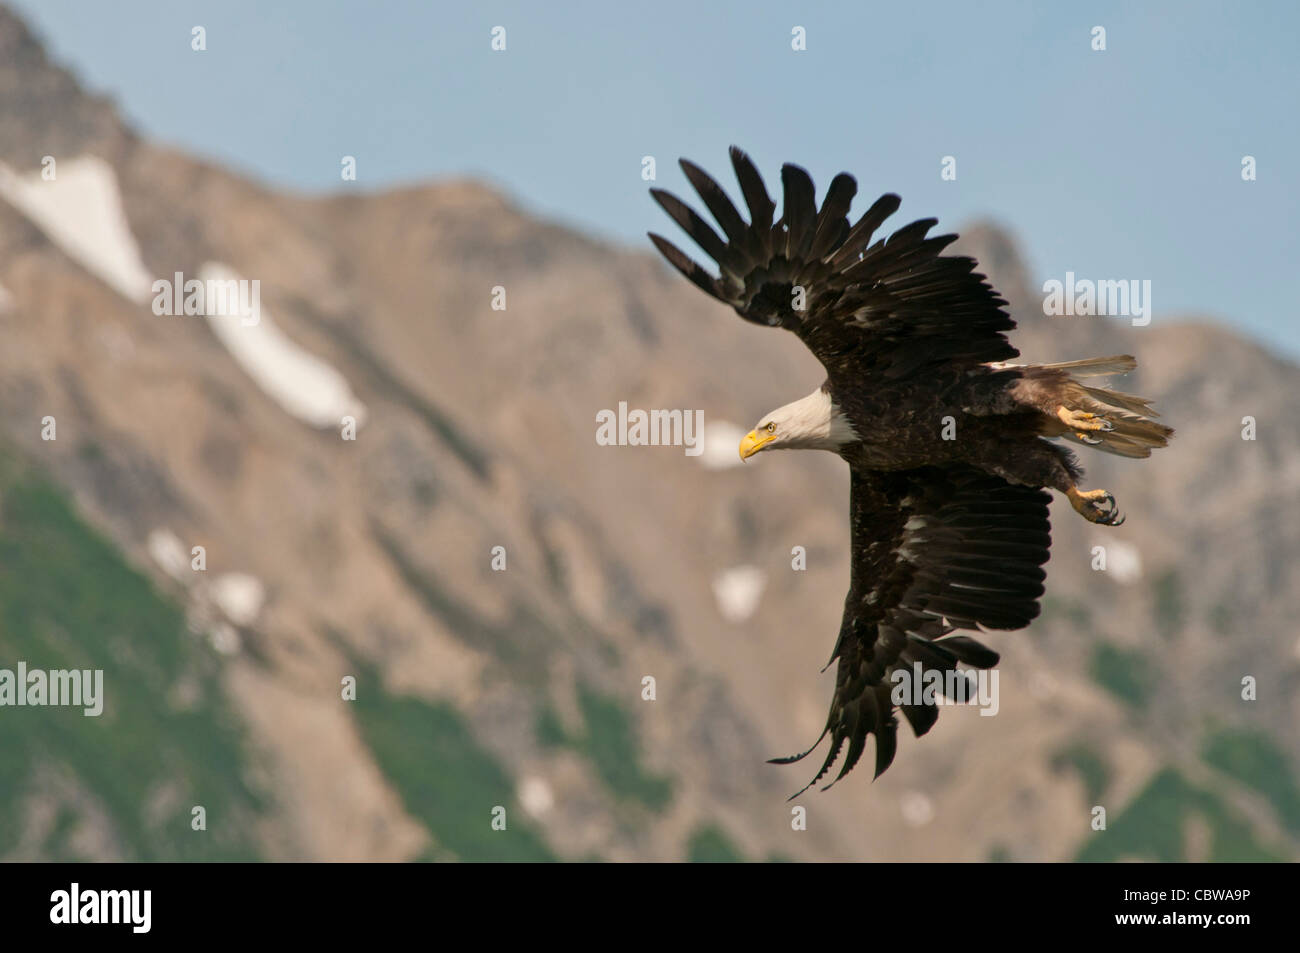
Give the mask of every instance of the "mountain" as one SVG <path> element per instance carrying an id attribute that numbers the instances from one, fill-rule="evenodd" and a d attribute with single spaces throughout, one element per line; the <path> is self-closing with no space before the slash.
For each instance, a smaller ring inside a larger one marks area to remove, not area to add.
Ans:
<path id="1" fill-rule="evenodd" d="M 1300 856 L 1297 715 L 1300 506 L 1300 425 L 1287 411 L 1300 371 L 1225 328 L 1158 317 L 1146 328 L 1098 318 L 1048 318 L 1012 240 L 994 225 L 967 228 L 962 242 L 1012 304 L 1027 360 L 1135 353 L 1140 367 L 1121 388 L 1153 397 L 1179 437 L 1149 461 L 1084 460 L 1131 516 L 1117 531 L 1089 526 L 1058 501 L 1045 612 L 1028 630 L 988 637 L 1002 656 L 998 715 L 948 709 L 922 744 L 905 734 L 895 766 L 874 784 L 861 769 L 830 791 L 787 800 L 816 768 L 764 763 L 808 746 L 821 728 L 834 675 L 817 673 L 832 648 L 848 577 L 847 470 L 831 455 L 779 455 L 734 467 L 735 431 L 820 382 L 819 366 L 794 338 L 750 327 L 667 271 L 647 248 L 618 248 L 533 217 L 509 198 L 468 180 L 328 198 L 283 194 L 141 137 L 45 53 L 18 18 L 0 8 L 0 667 L 103 668 L 106 710 L 98 719 L 75 709 L 1 709 L 0 828 L 0 858 L 359 860 L 917 860 L 1294 859 Z M 704 411 L 706 450 L 598 444 L 597 413 L 627 407 Z M 152 283 L 177 274 L 259 281 L 260 318 L 155 313 Z M 1241 700 L 1245 676 L 1257 679 L 1257 701 Z M 1256 419 L 1257 440 L 1241 440 L 1244 416 Z M 1106 808 L 1107 830 L 1092 830 L 1095 806 Z M 807 570 L 792 569 L 792 549 L 805 548 Z"/>

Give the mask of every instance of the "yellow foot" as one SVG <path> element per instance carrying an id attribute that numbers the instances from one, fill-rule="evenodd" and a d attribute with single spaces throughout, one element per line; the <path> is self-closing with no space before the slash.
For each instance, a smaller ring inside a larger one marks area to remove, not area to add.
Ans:
<path id="1" fill-rule="evenodd" d="M 1126 518 L 1119 512 L 1114 496 L 1104 489 L 1081 491 L 1072 486 L 1067 492 L 1067 496 L 1073 508 L 1090 522 L 1102 525 L 1117 526 L 1122 524 Z"/>
<path id="2" fill-rule="evenodd" d="M 1082 442 L 1095 445 L 1101 443 L 1101 439 L 1089 435 L 1089 432 L 1101 431 L 1106 432 L 1113 430 L 1113 425 L 1106 419 L 1089 412 L 1072 410 L 1064 405 L 1060 405 L 1057 410 L 1057 416 L 1068 429 L 1074 431 L 1074 436 Z"/>

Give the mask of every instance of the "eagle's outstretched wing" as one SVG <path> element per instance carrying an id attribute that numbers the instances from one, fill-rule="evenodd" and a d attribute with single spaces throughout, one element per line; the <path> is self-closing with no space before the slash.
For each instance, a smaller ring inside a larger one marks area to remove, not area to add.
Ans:
<path id="1" fill-rule="evenodd" d="M 1050 541 L 1047 492 L 1013 484 L 975 469 L 961 466 L 888 472 L 854 469 L 851 482 L 852 576 L 840 633 L 831 661 L 838 659 L 836 686 L 827 724 L 814 747 L 829 733 L 832 749 L 810 786 L 827 774 L 847 741 L 848 749 L 837 780 L 853 768 L 863 753 L 868 733 L 876 735 L 875 772 L 877 777 L 893 762 L 897 726 L 892 699 L 893 673 L 899 669 L 950 672 L 960 662 L 982 669 L 996 664 L 999 655 L 969 637 L 948 634 L 958 629 L 1015 629 L 1027 625 L 1038 613 Z M 917 737 L 927 732 L 938 717 L 937 706 L 925 703 L 900 707 Z M 776 761 L 787 763 L 806 757 L 806 753 Z"/>
<path id="2" fill-rule="evenodd" d="M 925 236 L 938 220 L 919 220 L 870 245 L 872 234 L 901 204 L 898 195 L 882 195 L 852 227 L 846 217 L 857 188 L 854 178 L 844 172 L 834 178 L 818 211 L 812 181 L 805 169 L 789 164 L 783 166 L 784 206 L 781 220 L 773 222 L 775 208 L 753 163 L 744 152 L 732 146 L 731 157 L 751 219 L 747 224 L 722 188 L 700 168 L 683 159 L 680 166 L 725 234 L 725 239 L 688 206 L 667 191 L 652 189 L 654 198 L 720 268 L 716 278 L 664 238 L 652 232 L 649 236 L 664 256 L 692 282 L 751 321 L 794 331 L 823 363 L 832 379 L 859 379 L 867 370 L 897 378 L 932 363 L 971 364 L 1006 360 L 1019 354 L 1004 334 L 1015 326 L 999 298 L 969 258 L 940 255 L 957 235 Z"/>

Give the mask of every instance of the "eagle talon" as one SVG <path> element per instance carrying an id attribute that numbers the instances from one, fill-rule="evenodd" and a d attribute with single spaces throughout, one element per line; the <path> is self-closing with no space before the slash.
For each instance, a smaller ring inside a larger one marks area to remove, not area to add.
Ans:
<path id="1" fill-rule="evenodd" d="M 1124 515 L 1120 513 L 1114 496 L 1104 489 L 1081 491 L 1072 486 L 1066 493 L 1073 508 L 1090 522 L 1101 525 L 1120 526 L 1125 520 Z"/>
<path id="2" fill-rule="evenodd" d="M 1088 439 L 1083 432 L 1088 431 L 1110 432 L 1114 430 L 1114 426 L 1109 420 L 1089 412 L 1073 410 L 1061 404 L 1057 410 L 1057 416 L 1066 427 L 1073 431 L 1076 437 L 1084 442 L 1095 445 L 1101 443 L 1101 439 Z"/>

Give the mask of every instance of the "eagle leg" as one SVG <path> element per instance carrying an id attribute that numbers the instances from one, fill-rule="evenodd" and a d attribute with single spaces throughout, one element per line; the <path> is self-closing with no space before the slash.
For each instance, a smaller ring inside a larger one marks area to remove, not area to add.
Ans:
<path id="1" fill-rule="evenodd" d="M 1105 418 L 1089 412 L 1074 410 L 1064 405 L 1060 405 L 1057 409 L 1056 415 L 1068 429 L 1074 432 L 1075 437 L 1082 442 L 1092 445 L 1097 445 L 1103 443 L 1100 438 L 1089 436 L 1087 432 L 1092 431 L 1110 432 L 1114 430 L 1113 424 Z"/>
<path id="2" fill-rule="evenodd" d="M 1081 491 L 1072 485 L 1067 491 L 1067 496 L 1073 508 L 1090 522 L 1101 525 L 1118 526 L 1124 522 L 1125 517 L 1120 513 L 1114 496 L 1104 489 Z"/>

